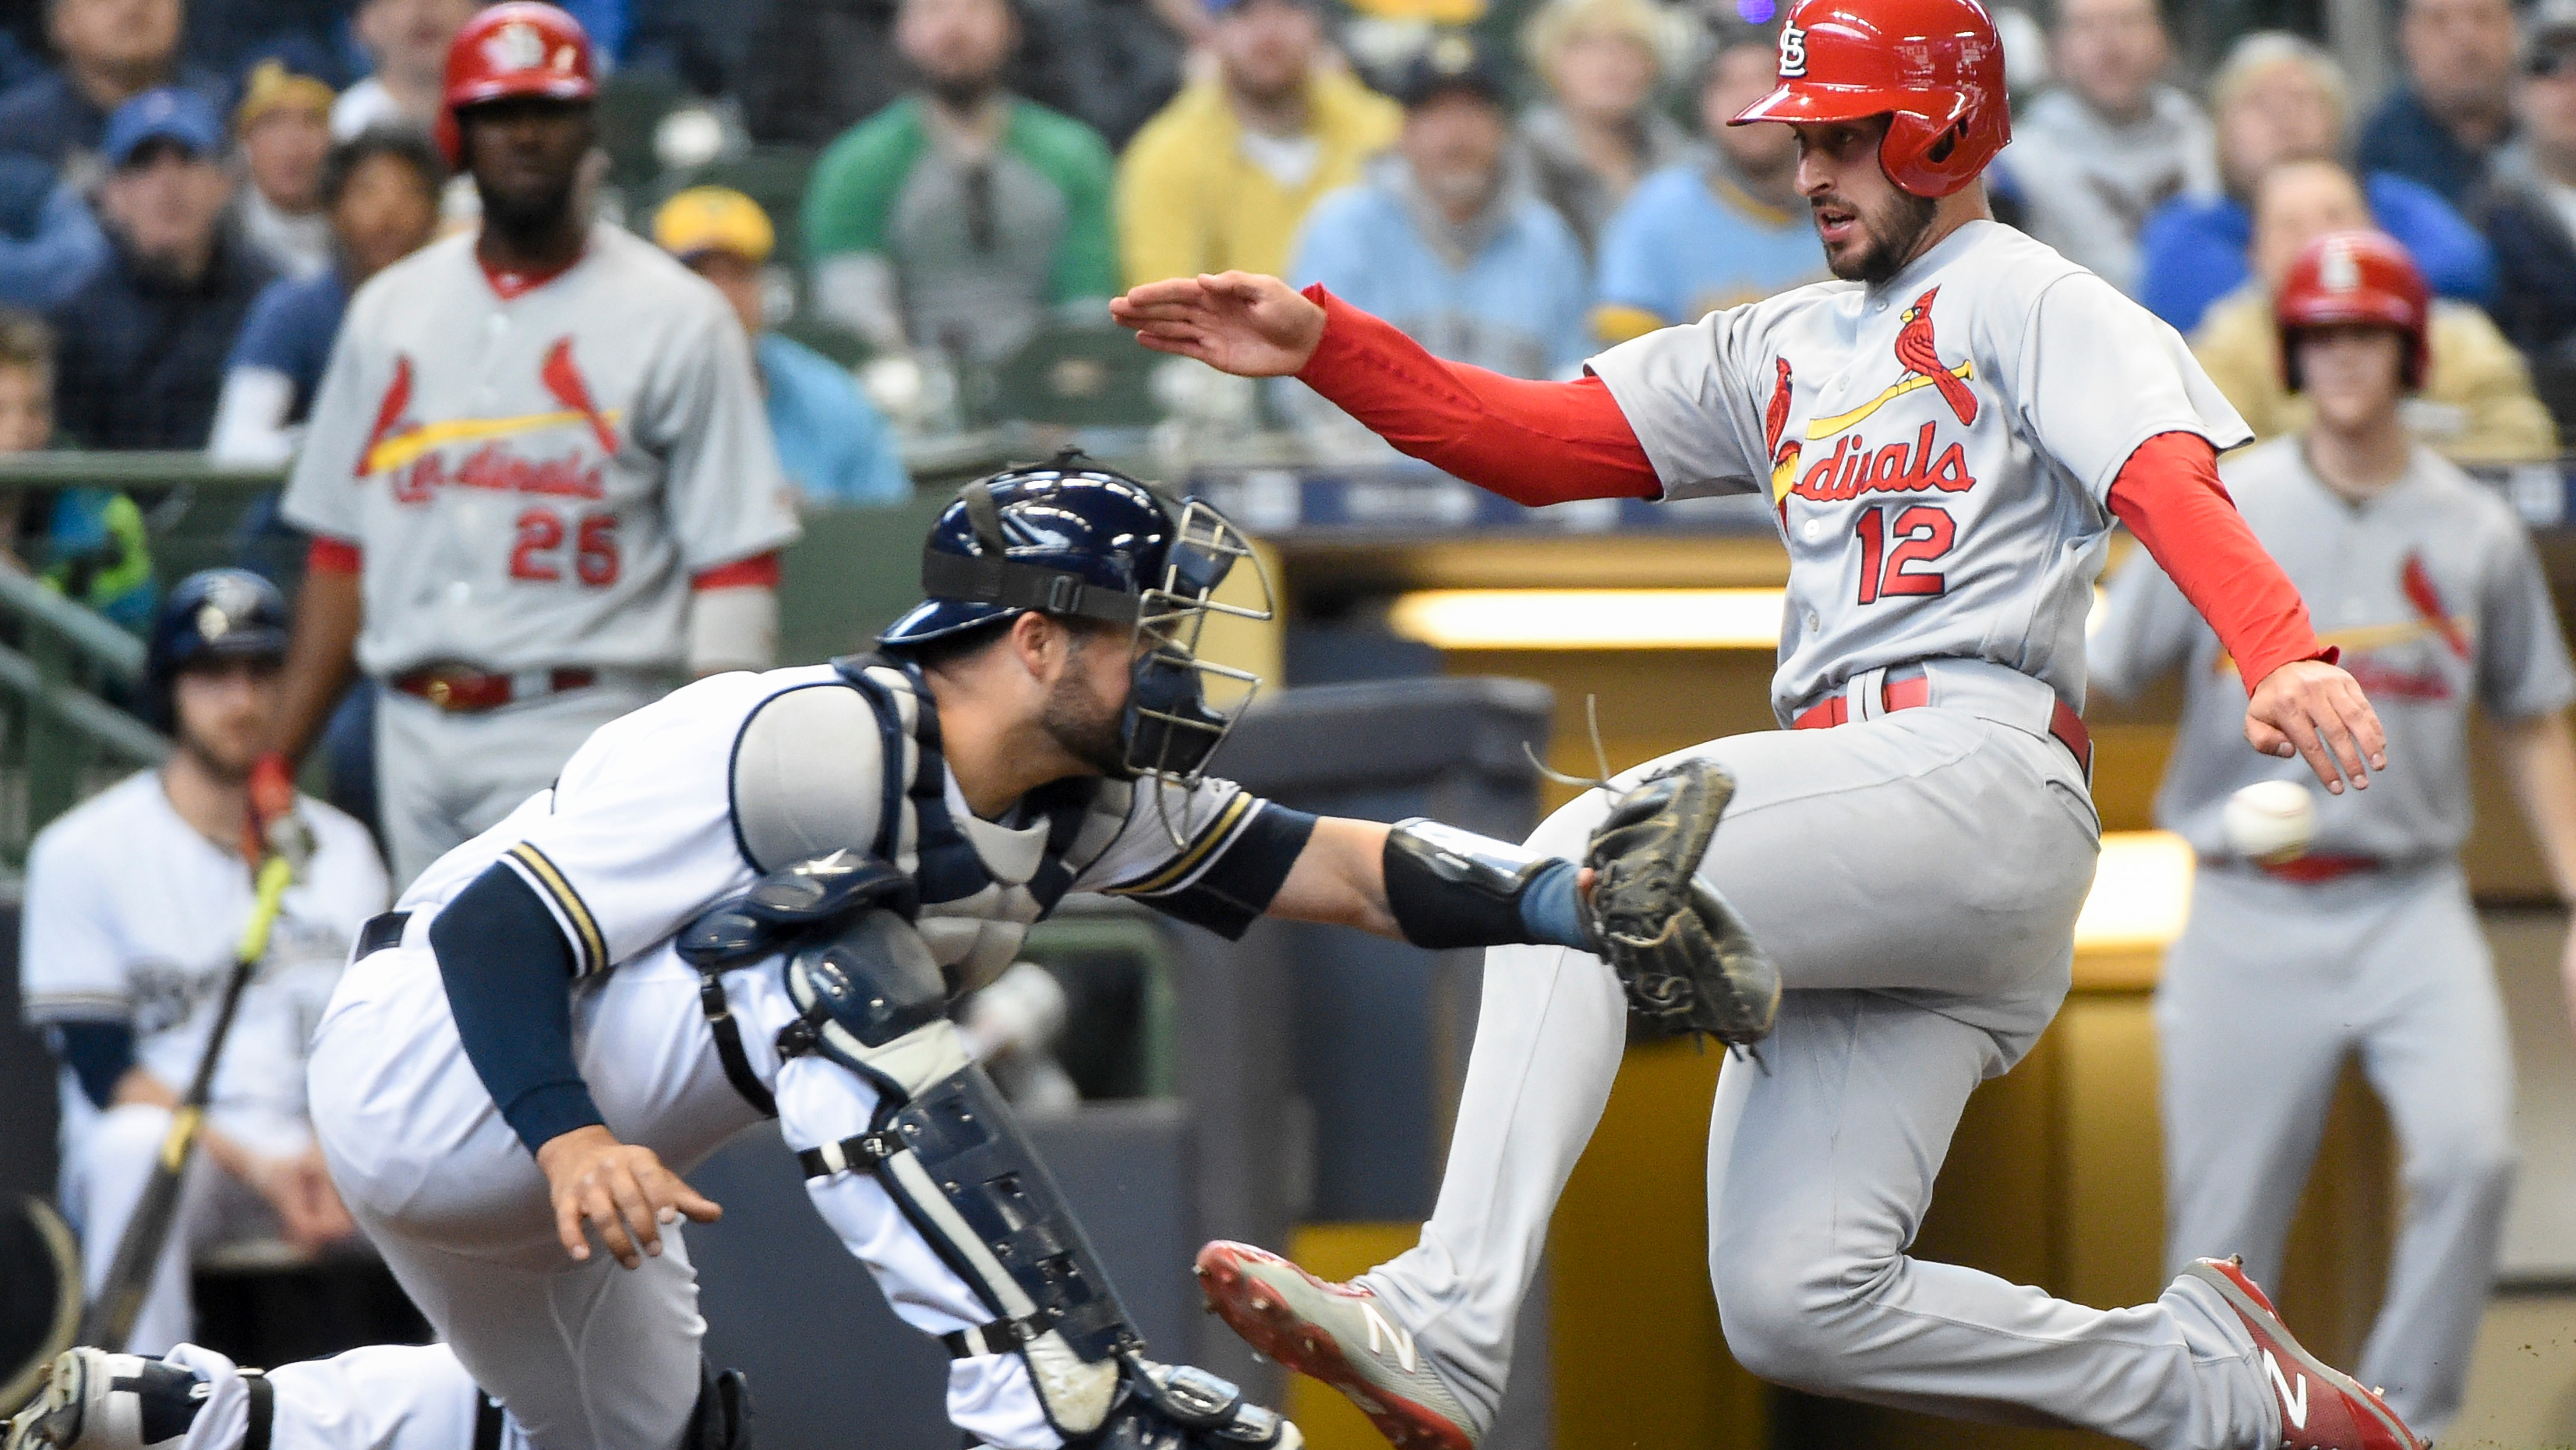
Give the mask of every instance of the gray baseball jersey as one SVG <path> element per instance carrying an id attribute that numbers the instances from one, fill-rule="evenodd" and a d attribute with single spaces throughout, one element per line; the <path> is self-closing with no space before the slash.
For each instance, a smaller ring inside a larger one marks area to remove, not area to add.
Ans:
<path id="1" fill-rule="evenodd" d="M 379 676 L 448 660 L 498 672 L 565 666 L 673 672 L 682 666 L 691 575 L 781 547 L 798 533 L 740 324 L 715 289 L 643 240 L 603 224 L 573 268 L 532 286 L 486 275 L 469 234 L 446 239 L 386 270 L 358 291 L 339 336 L 284 505 L 292 523 L 365 550 L 362 667 Z"/>
<path id="2" fill-rule="evenodd" d="M 2448 855 L 2465 841 L 2471 820 L 2466 725 L 2473 698 L 2499 717 L 2522 718 L 2562 708 L 2576 697 L 2576 677 L 2531 540 L 2506 503 L 2427 449 L 2415 448 L 2405 477 L 2367 504 L 2348 504 L 2315 476 L 2294 437 L 2271 442 L 2226 461 L 2221 474 L 2249 525 L 2308 602 L 2326 643 L 2340 646 L 2343 664 L 2368 693 L 2387 732 L 2389 755 L 2405 767 L 2374 779 L 2370 791 L 2319 794 L 2314 852 L 2402 861 Z M 2186 701 L 2172 759 L 2157 801 L 2157 819 L 2205 854 L 2226 853 L 2223 807 L 2234 790 L 2263 779 L 2307 779 L 2305 764 L 2255 754 L 2242 740 L 2245 688 L 2212 633 L 2155 563 L 2142 555 L 2115 575 L 2089 651 L 2094 680 L 2112 695 L 2130 695 L 2170 668 L 2186 668 Z"/>
<path id="3" fill-rule="evenodd" d="M 2144 440 L 2166 431 L 2198 434 L 2223 451 L 2251 436 L 2173 330 L 2095 276 L 2010 228 L 1982 220 L 1959 229 L 1883 286 L 1820 283 L 1635 340 L 1592 359 L 1672 498 L 1769 488 L 1792 561 L 1773 705 L 1784 721 L 1821 692 L 1872 668 L 1937 657 L 1983 658 L 2045 681 L 2071 706 L 2084 700 L 2083 627 L 2112 521 L 2105 500 L 2121 465 Z"/>

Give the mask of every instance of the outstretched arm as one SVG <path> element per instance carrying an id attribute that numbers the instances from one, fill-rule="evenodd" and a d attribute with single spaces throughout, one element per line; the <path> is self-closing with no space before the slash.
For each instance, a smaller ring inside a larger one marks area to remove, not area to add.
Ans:
<path id="1" fill-rule="evenodd" d="M 1571 382 L 1532 382 L 1436 358 L 1392 325 L 1334 297 L 1318 285 L 1300 294 L 1275 277 L 1231 272 L 1142 285 L 1110 304 L 1114 320 L 1136 331 L 1143 346 L 1197 359 L 1239 377 L 1296 376 L 1406 453 L 1515 501 L 1537 506 L 1584 498 L 1660 496 L 1661 483 L 1606 385 L 1590 376 Z"/>
<path id="2" fill-rule="evenodd" d="M 1526 942 L 1589 948 L 1581 923 L 1580 895 L 1591 874 L 1562 859 L 1540 857 L 1520 847 L 1424 820 L 1389 825 L 1361 820 L 1321 817 L 1268 909 L 1271 916 L 1349 926 L 1432 949 Z"/>
<path id="3" fill-rule="evenodd" d="M 2250 695 L 2245 727 L 2248 742 L 2268 756 L 2302 755 L 2330 793 L 2341 793 L 2348 778 L 2355 789 L 2367 789 L 2369 770 L 2386 769 L 2385 736 L 2359 685 L 2335 663 L 2336 652 L 2317 640 L 2303 601 L 2238 513 L 2217 475 L 2214 448 L 2196 434 L 2176 432 L 2153 436 L 2132 454 L 2109 490 L 2108 504 L 2214 630 L 2237 665 Z"/>

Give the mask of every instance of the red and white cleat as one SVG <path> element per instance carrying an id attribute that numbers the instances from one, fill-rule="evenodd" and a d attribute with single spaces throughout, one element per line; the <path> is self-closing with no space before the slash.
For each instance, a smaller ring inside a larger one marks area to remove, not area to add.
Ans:
<path id="1" fill-rule="evenodd" d="M 1282 1365 L 1332 1386 L 1350 1398 L 1397 1450 L 1474 1450 L 1478 1438 L 1464 1405 L 1420 1355 L 1410 1330 L 1393 1319 L 1365 1286 L 1323 1282 L 1287 1259 L 1250 1245 L 1219 1240 L 1204 1246 L 1195 1267 L 1210 1308 L 1257 1350 Z"/>
<path id="2" fill-rule="evenodd" d="M 2183 1272 L 2211 1286 L 2234 1309 L 2253 1338 L 2280 1409 L 2283 1450 L 2427 1450 L 2426 1443 L 2410 1431 L 2377 1394 L 2316 1358 L 2297 1343 L 2262 1290 L 2244 1273 L 2239 1259 L 2198 1259 Z"/>

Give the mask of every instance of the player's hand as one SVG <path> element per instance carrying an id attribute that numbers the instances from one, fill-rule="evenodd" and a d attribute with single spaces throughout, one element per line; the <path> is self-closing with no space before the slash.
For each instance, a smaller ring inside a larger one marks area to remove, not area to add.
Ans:
<path id="1" fill-rule="evenodd" d="M 285 1241 L 308 1253 L 353 1235 L 357 1229 L 335 1189 L 317 1144 L 294 1156 L 255 1158 L 249 1173 L 250 1184 L 276 1212 Z"/>
<path id="2" fill-rule="evenodd" d="M 2318 660 L 2300 660 L 2281 665 L 2259 683 L 2248 704 L 2245 737 L 2257 750 L 2276 757 L 2303 756 L 2330 794 L 2341 794 L 2347 778 L 2355 789 L 2367 789 L 2369 771 L 2386 769 L 2385 737 L 2380 722 L 2357 682 L 2343 668 Z"/>
<path id="3" fill-rule="evenodd" d="M 1148 348 L 1195 358 L 1224 372 L 1245 377 L 1286 376 L 1299 373 L 1319 345 L 1327 323 L 1324 309 L 1275 277 L 1237 271 L 1145 284 L 1110 302 L 1112 320 L 1137 332 L 1139 341 Z"/>
<path id="4" fill-rule="evenodd" d="M 723 1210 L 665 1167 L 650 1148 L 620 1143 L 604 1126 L 592 1125 L 561 1134 L 545 1143 L 535 1157 L 547 1177 L 560 1241 L 572 1259 L 585 1262 L 591 1255 L 586 1229 L 596 1229 L 602 1242 L 623 1267 L 638 1268 L 644 1255 L 661 1254 L 660 1226 L 676 1222 L 682 1216 L 701 1223 L 717 1221 Z"/>
<path id="5" fill-rule="evenodd" d="M 272 854 L 282 855 L 300 871 L 314 850 L 310 830 L 297 814 L 293 766 L 282 753 L 266 752 L 254 761 L 246 787 L 246 809 L 242 847 L 245 858 L 255 863 Z"/>

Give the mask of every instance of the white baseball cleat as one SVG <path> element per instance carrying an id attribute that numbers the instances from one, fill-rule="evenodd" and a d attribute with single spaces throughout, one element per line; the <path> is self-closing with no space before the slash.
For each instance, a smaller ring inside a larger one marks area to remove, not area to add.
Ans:
<path id="1" fill-rule="evenodd" d="M 2240 1259 L 2198 1259 L 2183 1272 L 2213 1288 L 2237 1314 L 2254 1340 L 2280 1412 L 2283 1450 L 2428 1450 L 2425 1442 L 2411 1432 L 2377 1394 L 2321 1361 L 2300 1346 L 2280 1319 L 2269 1299 L 2243 1270 Z"/>
<path id="2" fill-rule="evenodd" d="M 183 1367 L 158 1359 L 81 1347 L 61 1353 L 44 1371 L 37 1397 L 9 1423 L 1 1450 L 178 1450 L 211 1388 Z"/>
<path id="3" fill-rule="evenodd" d="M 1334 1387 L 1354 1402 L 1397 1450 L 1473 1450 L 1479 1437 L 1463 1404 L 1419 1352 L 1411 1331 L 1393 1319 L 1366 1286 L 1323 1282 L 1285 1258 L 1246 1244 L 1218 1240 L 1202 1248 L 1195 1266 L 1211 1309 L 1257 1350 L 1282 1365 Z"/>

